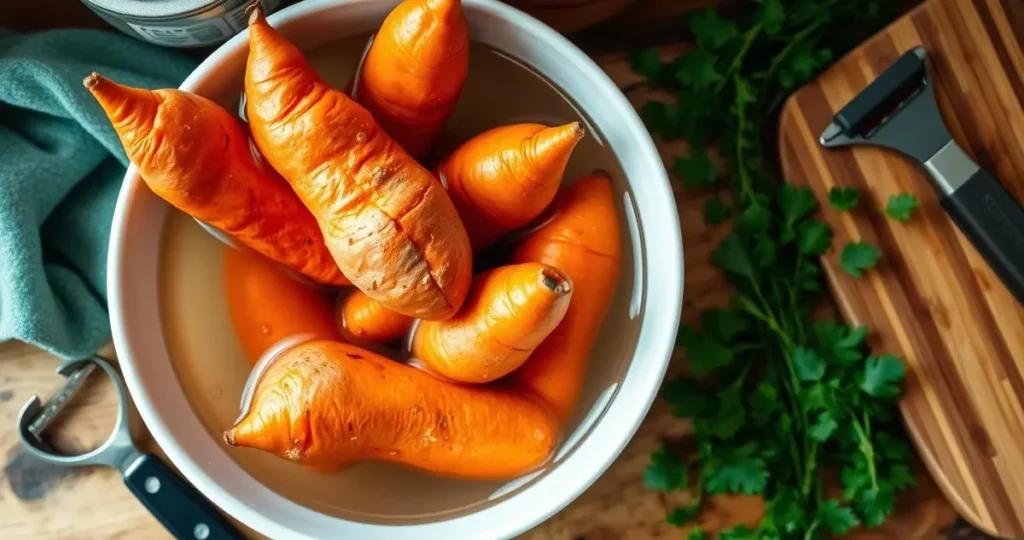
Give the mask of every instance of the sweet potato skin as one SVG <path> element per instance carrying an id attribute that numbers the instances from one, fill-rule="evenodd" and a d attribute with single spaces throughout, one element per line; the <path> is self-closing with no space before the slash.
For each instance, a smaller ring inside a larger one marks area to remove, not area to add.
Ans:
<path id="1" fill-rule="evenodd" d="M 260 449 L 289 460 L 323 469 L 338 467 L 363 459 L 391 461 L 443 475 L 477 479 L 508 479 L 536 470 L 548 460 L 557 442 L 558 425 L 545 407 L 513 389 L 462 386 L 448 383 L 421 371 L 351 345 L 328 341 L 317 341 L 294 346 L 272 362 L 258 383 L 250 412 L 223 436 L 229 445 Z"/>
<path id="2" fill-rule="evenodd" d="M 423 321 L 416 328 L 412 342 L 412 354 L 426 365 L 428 369 L 450 380 L 466 383 L 485 383 L 499 379 L 521 366 L 535 349 L 561 321 L 570 304 L 572 296 L 572 281 L 557 268 L 537 263 L 524 263 L 500 267 L 477 275 L 462 310 L 452 318 L 442 321 Z"/>
<path id="3" fill-rule="evenodd" d="M 438 175 L 445 183 L 449 193 L 466 226 L 474 249 L 484 249 L 504 234 L 528 224 L 541 214 L 553 200 L 561 184 L 564 172 L 574 148 L 584 135 L 584 130 L 578 121 L 552 128 L 541 124 L 524 123 L 501 126 L 483 132 L 465 142 L 444 159 L 438 167 Z"/>
<path id="4" fill-rule="evenodd" d="M 410 154 L 418 158 L 427 152 L 446 123 L 458 100 L 468 73 L 469 55 L 469 31 L 459 0 L 403 0 L 387 17 L 376 34 L 362 66 L 356 92 L 357 101 L 371 112 L 386 132 Z"/>
<path id="5" fill-rule="evenodd" d="M 250 363 L 255 364 L 264 353 L 288 339 L 300 335 L 319 340 L 341 340 L 335 320 L 330 292 L 299 281 L 284 271 L 282 267 L 249 250 L 226 248 L 224 252 L 223 279 L 227 307 L 238 342 Z"/>
<path id="6" fill-rule="evenodd" d="M 338 319 L 345 331 L 358 339 L 380 344 L 395 341 L 407 335 L 413 324 L 413 319 L 409 317 L 390 310 L 360 291 L 354 290 L 339 301 L 338 306 Z"/>
<path id="7" fill-rule="evenodd" d="M 564 190 L 554 202 L 554 217 L 520 243 L 512 257 L 513 262 L 537 262 L 557 267 L 572 279 L 574 289 L 573 299 L 562 321 L 512 377 L 518 386 L 543 398 L 561 420 L 566 420 L 574 410 L 583 383 L 591 352 L 619 281 L 621 257 L 620 225 L 611 180 L 603 174 L 597 173 L 584 177 Z"/>
<path id="8" fill-rule="evenodd" d="M 318 224 L 289 186 L 272 168 L 258 159 L 251 150 L 248 131 L 238 119 L 219 105 L 201 96 L 173 89 L 147 90 L 123 86 L 93 73 L 84 83 L 103 107 L 118 134 L 129 157 L 150 189 L 173 206 L 225 232 L 242 244 L 322 284 L 340 286 L 348 284 L 327 248 Z"/>
<path id="9" fill-rule="evenodd" d="M 327 85 L 310 66 L 300 51 L 268 25 L 257 7 L 250 20 L 250 48 L 245 80 L 248 116 L 256 145 L 274 168 L 280 172 L 317 219 L 327 246 L 339 267 L 355 286 L 388 308 L 409 316 L 435 320 L 452 316 L 462 305 L 472 277 L 472 254 L 466 230 L 442 185 L 380 128 L 369 112 L 343 93 Z"/>

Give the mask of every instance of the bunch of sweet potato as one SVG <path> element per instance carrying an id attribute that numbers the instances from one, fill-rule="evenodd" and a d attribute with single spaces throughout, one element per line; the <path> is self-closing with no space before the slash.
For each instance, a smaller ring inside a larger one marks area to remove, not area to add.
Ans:
<path id="1" fill-rule="evenodd" d="M 391 12 L 373 39 L 351 97 L 323 82 L 300 51 L 267 24 L 257 4 L 250 16 L 250 48 L 244 83 L 248 125 L 212 101 L 183 91 L 127 88 L 94 74 L 84 81 L 107 113 L 140 175 L 155 193 L 179 209 L 231 235 L 244 249 L 226 251 L 224 280 L 229 309 L 243 349 L 253 362 L 287 338 L 305 337 L 273 359 L 258 380 L 250 409 L 225 436 L 227 444 L 258 448 L 295 461 L 325 468 L 363 459 L 391 460 L 438 473 L 476 478 L 508 478 L 540 467 L 554 451 L 560 426 L 575 406 L 593 343 L 616 286 L 620 262 L 620 231 L 610 180 L 602 173 L 589 174 L 558 193 L 566 164 L 583 131 L 578 123 L 552 127 L 534 124 L 507 125 L 477 135 L 449 154 L 432 172 L 417 161 L 430 150 L 456 104 L 469 68 L 468 31 L 459 0 L 406 0 Z M 523 235 L 506 264 L 473 275 L 472 254 L 535 222 L 547 208 L 552 216 Z M 366 349 L 404 339 L 410 343 L 415 368 Z M 336 309 L 322 287 L 344 287 Z"/>

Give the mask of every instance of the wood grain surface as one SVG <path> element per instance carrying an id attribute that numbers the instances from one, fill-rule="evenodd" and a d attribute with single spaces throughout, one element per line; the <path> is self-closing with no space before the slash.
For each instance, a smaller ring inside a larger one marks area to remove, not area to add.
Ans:
<path id="1" fill-rule="evenodd" d="M 904 52 L 921 43 L 928 48 L 939 106 L 954 137 L 977 162 L 995 172 L 1018 201 L 1024 200 L 1024 2 L 1017 0 L 930 0 L 836 64 L 818 80 L 792 95 L 783 112 L 779 141 L 783 167 L 790 181 L 809 185 L 823 202 L 832 186 L 855 187 L 862 192 L 860 205 L 852 213 L 839 213 L 824 203 L 824 217 L 835 227 L 836 247 L 851 241 L 867 241 L 883 252 L 878 268 L 857 280 L 838 270 L 838 249 L 825 256 L 825 267 L 839 307 L 850 323 L 870 325 L 876 332 L 875 350 L 902 354 L 909 366 L 907 394 L 900 407 L 923 459 L 945 493 L 964 517 L 992 535 L 1024 538 L 1024 310 L 943 211 L 922 170 L 896 153 L 870 147 L 830 150 L 819 147 L 818 138 L 831 116 Z M 890 196 L 901 192 L 914 193 L 921 201 L 910 222 L 902 223 L 887 218 L 883 211 Z"/>

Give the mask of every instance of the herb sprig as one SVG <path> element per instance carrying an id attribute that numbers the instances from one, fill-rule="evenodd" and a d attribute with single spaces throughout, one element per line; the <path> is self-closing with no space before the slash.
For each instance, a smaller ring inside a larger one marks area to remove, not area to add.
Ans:
<path id="1" fill-rule="evenodd" d="M 703 213 L 709 225 L 732 221 L 731 232 L 713 253 L 712 259 L 736 289 L 729 306 L 704 311 L 699 329 L 683 325 L 678 343 L 686 349 L 691 375 L 667 382 L 662 393 L 676 416 L 693 419 L 696 455 L 678 455 L 665 446 L 654 455 L 644 477 L 647 487 L 666 492 L 691 489 L 691 504 L 670 510 L 665 520 L 676 526 L 688 525 L 699 515 L 704 497 L 726 492 L 764 496 L 767 512 L 755 529 L 739 526 L 719 532 L 722 539 L 814 539 L 843 534 L 858 525 L 877 526 L 892 512 L 898 491 L 915 483 L 909 464 L 911 451 L 900 429 L 895 406 L 904 372 L 902 361 L 892 355 L 871 356 L 866 345 L 868 329 L 810 317 L 823 291 L 823 274 L 817 258 L 831 248 L 832 230 L 813 215 L 819 204 L 809 189 L 779 182 L 771 150 L 764 137 L 787 93 L 811 78 L 885 19 L 880 1 L 844 2 L 840 0 L 754 0 L 745 16 L 728 20 L 712 9 L 697 13 L 689 22 L 696 46 L 687 53 L 666 62 L 653 49 L 634 54 L 631 65 L 652 88 L 673 93 L 673 101 L 648 101 L 640 111 L 651 132 L 665 139 L 686 139 L 691 153 L 676 159 L 672 168 L 687 189 L 720 189 L 728 192 L 708 198 Z M 856 276 L 875 265 L 880 254 L 872 245 L 850 243 L 840 256 L 842 267 Z M 854 192 L 837 192 L 829 198 L 837 207 L 854 208 L 858 195 Z M 824 471 L 837 472 L 840 494 L 829 489 Z M 698 540 L 708 537 L 704 530 L 692 528 L 687 538 Z M 723 157 L 727 174 L 721 175 L 712 156 Z M 910 214 L 905 203 L 897 208 L 899 215 Z"/>

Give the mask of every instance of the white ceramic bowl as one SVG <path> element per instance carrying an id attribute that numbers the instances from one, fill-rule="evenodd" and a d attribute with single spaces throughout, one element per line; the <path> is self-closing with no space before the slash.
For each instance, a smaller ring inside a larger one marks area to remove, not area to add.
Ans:
<path id="1" fill-rule="evenodd" d="M 318 513 L 266 489 L 230 458 L 222 443 L 209 435 L 191 409 L 168 357 L 161 328 L 157 281 L 160 238 L 168 207 L 144 186 L 133 167 L 128 170 L 116 207 L 109 251 L 108 290 L 114 341 L 128 387 L 142 417 L 161 448 L 189 481 L 229 515 L 270 538 L 504 538 L 514 536 L 542 522 L 575 499 L 607 469 L 635 432 L 655 398 L 670 357 L 680 315 L 683 277 L 681 240 L 676 207 L 663 165 L 652 141 L 632 107 L 604 72 L 571 43 L 543 24 L 513 8 L 493 0 L 463 0 L 473 38 L 522 61 L 567 93 L 604 137 L 625 173 L 639 222 L 630 224 L 634 246 L 634 303 L 643 302 L 638 314 L 639 331 L 631 359 L 622 359 L 613 373 L 588 375 L 589 401 L 581 404 L 583 417 L 550 467 L 511 484 L 470 510 L 409 524 L 349 520 Z M 335 39 L 376 29 L 396 0 L 306 0 L 271 16 L 268 20 L 303 49 Z M 218 100 L 237 93 L 247 51 L 247 31 L 220 46 L 180 87 Z"/>

